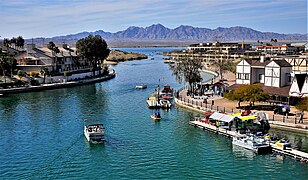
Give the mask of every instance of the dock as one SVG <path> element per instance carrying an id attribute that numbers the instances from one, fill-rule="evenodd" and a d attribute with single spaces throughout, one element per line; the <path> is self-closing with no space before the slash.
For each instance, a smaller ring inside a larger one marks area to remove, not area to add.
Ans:
<path id="1" fill-rule="evenodd" d="M 278 147 L 278 146 L 274 144 L 270 144 L 273 153 L 276 153 L 281 155 L 290 157 L 295 159 L 299 161 L 308 163 L 308 153 L 304 152 L 291 148 L 286 148 Z M 190 121 L 189 124 L 193 126 L 201 128 L 201 129 L 209 131 L 214 133 L 223 135 L 229 138 L 231 138 L 234 136 L 238 136 L 239 134 L 238 132 L 232 131 L 227 130 L 227 128 L 217 127 L 210 124 L 198 121 Z"/>

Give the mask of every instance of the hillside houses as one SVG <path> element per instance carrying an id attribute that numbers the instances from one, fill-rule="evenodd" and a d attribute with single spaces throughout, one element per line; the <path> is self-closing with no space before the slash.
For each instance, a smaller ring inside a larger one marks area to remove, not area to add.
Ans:
<path id="1" fill-rule="evenodd" d="M 70 48 L 65 44 L 61 47 L 59 47 L 60 53 L 56 53 L 52 51 L 46 47 L 36 47 L 35 44 L 28 44 L 25 51 L 22 52 L 18 55 L 15 58 L 17 62 L 17 68 L 24 71 L 28 73 L 32 71 L 36 72 L 40 71 L 42 67 L 47 67 L 50 72 L 61 73 L 65 71 L 73 71 L 81 69 L 85 69 L 89 68 L 89 67 L 86 61 L 81 61 L 76 52 L 76 49 Z"/>

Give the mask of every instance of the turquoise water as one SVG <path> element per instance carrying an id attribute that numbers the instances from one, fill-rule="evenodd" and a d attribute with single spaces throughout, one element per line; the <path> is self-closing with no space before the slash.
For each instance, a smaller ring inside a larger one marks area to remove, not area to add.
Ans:
<path id="1" fill-rule="evenodd" d="M 308 166 L 289 158 L 282 159 L 273 155 L 257 155 L 240 148 L 232 147 L 231 140 L 220 135 L 216 135 L 188 125 L 194 114 L 183 109 L 174 107 L 169 111 L 161 111 L 162 118 L 161 122 L 154 122 L 150 117 L 152 111 L 147 108 L 146 100 L 161 79 L 161 85 L 167 83 L 176 88 L 182 87 L 174 79 L 166 64 L 161 60 L 162 56 L 155 53 L 171 49 L 167 48 L 146 48 L 144 49 L 124 49 L 128 51 L 132 51 L 150 54 L 154 54 L 155 60 L 145 60 L 124 62 L 114 67 L 117 72 L 117 77 L 109 81 L 85 86 L 40 92 L 12 95 L 0 99 L 0 179 L 86 179 L 90 178 L 107 179 L 307 179 Z M 106 128 L 106 143 L 99 145 L 90 145 L 83 135 L 84 119 L 103 123 Z M 148 83 L 148 88 L 143 90 L 135 90 L 136 83 Z"/>

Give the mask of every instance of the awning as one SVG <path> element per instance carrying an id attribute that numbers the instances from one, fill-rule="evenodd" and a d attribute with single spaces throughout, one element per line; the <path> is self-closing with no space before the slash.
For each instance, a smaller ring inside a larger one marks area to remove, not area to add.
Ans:
<path id="1" fill-rule="evenodd" d="M 236 117 L 232 116 L 229 115 L 216 112 L 214 112 L 209 118 L 220 121 L 227 122 L 229 123 L 230 122 Z"/>
<path id="2" fill-rule="evenodd" d="M 237 118 L 239 118 L 243 121 L 248 120 L 255 120 L 256 118 L 256 116 L 244 116 L 240 117 Z"/>

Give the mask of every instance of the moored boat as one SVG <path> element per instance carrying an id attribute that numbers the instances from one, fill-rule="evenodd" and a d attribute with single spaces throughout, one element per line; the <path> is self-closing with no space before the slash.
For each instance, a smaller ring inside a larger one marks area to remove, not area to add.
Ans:
<path id="1" fill-rule="evenodd" d="M 160 105 L 156 97 L 154 96 L 152 96 L 148 98 L 147 103 L 149 108 L 159 108 L 160 106 Z"/>
<path id="2" fill-rule="evenodd" d="M 104 142 L 105 138 L 104 137 L 105 134 L 103 124 L 89 124 L 84 126 L 84 134 L 87 140 L 92 143 L 100 143 Z"/>
<path id="3" fill-rule="evenodd" d="M 163 108 L 167 109 L 171 108 L 172 105 L 169 100 L 163 99 L 162 98 L 159 102 L 161 108 Z"/>
<path id="4" fill-rule="evenodd" d="M 252 135 L 243 135 L 239 136 L 234 136 L 232 142 L 233 145 L 236 145 L 253 151 L 256 153 L 260 154 L 263 153 L 267 153 L 271 151 L 271 148 L 269 144 L 267 144 L 265 140 L 261 138 L 255 137 Z"/>

